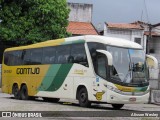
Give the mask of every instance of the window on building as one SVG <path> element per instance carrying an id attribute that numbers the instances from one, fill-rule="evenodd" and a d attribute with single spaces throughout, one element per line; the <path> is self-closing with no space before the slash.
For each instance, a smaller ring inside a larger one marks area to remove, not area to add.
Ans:
<path id="1" fill-rule="evenodd" d="M 141 38 L 135 38 L 134 41 L 139 44 L 141 45 Z"/>

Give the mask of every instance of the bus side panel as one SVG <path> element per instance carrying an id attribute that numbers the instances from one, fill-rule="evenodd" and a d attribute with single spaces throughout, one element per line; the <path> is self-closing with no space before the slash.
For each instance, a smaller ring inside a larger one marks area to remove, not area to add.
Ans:
<path id="1" fill-rule="evenodd" d="M 39 91 L 36 95 L 37 96 L 46 97 L 50 97 L 67 98 L 73 98 L 73 77 L 68 75 L 70 74 L 69 73 L 73 65 L 74 64 L 54 64 L 56 65 L 51 65 L 48 71 L 44 77 L 42 82 L 38 88 L 38 92 Z"/>

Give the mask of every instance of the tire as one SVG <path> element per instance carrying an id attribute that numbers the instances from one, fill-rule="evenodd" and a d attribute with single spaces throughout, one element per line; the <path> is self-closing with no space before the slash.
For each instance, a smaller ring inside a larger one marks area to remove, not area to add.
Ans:
<path id="1" fill-rule="evenodd" d="M 14 86 L 13 84 L 12 90 L 12 94 L 13 94 L 15 99 L 20 99 L 20 92 L 18 88 L 18 85 L 16 83 Z"/>
<path id="2" fill-rule="evenodd" d="M 20 96 L 22 100 L 28 100 L 29 99 L 27 86 L 25 85 L 23 85 L 20 91 Z"/>
<path id="3" fill-rule="evenodd" d="M 121 109 L 124 105 L 125 104 L 112 104 L 112 107 L 116 110 L 117 110 Z"/>
<path id="4" fill-rule="evenodd" d="M 80 105 L 82 107 L 90 107 L 91 105 L 91 103 L 88 99 L 88 93 L 85 87 L 84 87 L 80 89 L 78 93 L 79 106 Z"/>
<path id="5" fill-rule="evenodd" d="M 57 98 L 51 98 L 43 97 L 43 100 L 46 102 L 51 102 L 56 103 L 61 99 Z"/>

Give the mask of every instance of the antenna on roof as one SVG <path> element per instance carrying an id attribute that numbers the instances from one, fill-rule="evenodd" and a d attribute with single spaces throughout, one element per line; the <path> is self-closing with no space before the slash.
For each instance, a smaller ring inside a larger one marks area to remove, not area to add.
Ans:
<path id="1" fill-rule="evenodd" d="M 142 20 L 143 18 L 143 11 L 142 9 L 141 17 L 141 21 L 144 21 Z"/>
<path id="2" fill-rule="evenodd" d="M 149 19 L 147 7 L 146 2 L 146 0 L 144 0 L 144 5 L 146 13 L 147 21 L 148 24 L 150 24 L 150 20 Z"/>

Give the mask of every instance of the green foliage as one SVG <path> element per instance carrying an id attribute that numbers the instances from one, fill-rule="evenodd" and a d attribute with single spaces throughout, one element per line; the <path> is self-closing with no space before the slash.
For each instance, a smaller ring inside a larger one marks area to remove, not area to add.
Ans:
<path id="1" fill-rule="evenodd" d="M 68 9 L 67 5 L 66 0 L 0 0 L 0 20 L 2 20 L 0 24 L 0 39 L 4 42 L 12 42 L 18 45 L 22 45 L 34 43 L 48 40 L 53 39 L 66 37 L 71 35 L 65 31 L 68 24 L 69 9 Z"/>

